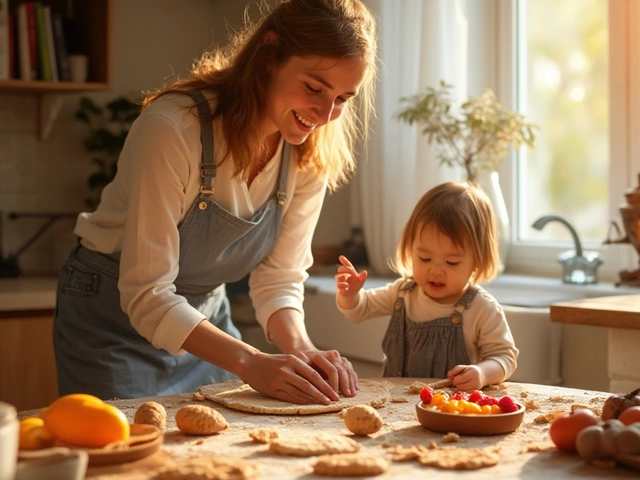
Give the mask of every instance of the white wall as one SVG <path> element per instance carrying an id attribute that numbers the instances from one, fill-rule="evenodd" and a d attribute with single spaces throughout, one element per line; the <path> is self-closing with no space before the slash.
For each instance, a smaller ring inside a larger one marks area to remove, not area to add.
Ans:
<path id="1" fill-rule="evenodd" d="M 84 126 L 73 118 L 81 94 L 67 94 L 62 109 L 47 140 L 38 139 L 38 103 L 36 95 L 0 94 L 0 212 L 4 212 L 0 242 L 4 254 L 16 252 L 45 222 L 39 219 L 24 219 L 8 221 L 6 212 L 79 212 L 85 209 L 83 200 L 87 195 L 86 179 L 93 170 L 91 156 L 83 150 L 82 142 L 87 133 Z M 230 0 L 114 0 L 114 87 L 112 91 L 90 94 L 96 101 L 103 103 L 123 94 L 135 93 L 159 87 L 173 75 L 185 75 L 195 60 L 214 43 L 225 44 L 227 37 L 227 25 L 234 28 L 242 24 L 246 1 Z M 73 239 L 74 220 L 59 220 L 18 259 L 24 273 L 54 274 L 66 256 L 67 247 Z M 340 194 L 329 197 L 317 231 L 319 245 L 341 244 L 349 233 L 348 205 L 349 195 L 344 189 Z"/>

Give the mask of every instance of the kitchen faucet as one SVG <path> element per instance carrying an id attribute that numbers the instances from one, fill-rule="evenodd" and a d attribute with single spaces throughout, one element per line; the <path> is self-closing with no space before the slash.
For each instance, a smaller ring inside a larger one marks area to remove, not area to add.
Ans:
<path id="1" fill-rule="evenodd" d="M 546 215 L 536 220 L 532 226 L 537 230 L 541 230 L 548 223 L 554 221 L 561 223 L 567 227 L 573 238 L 575 249 L 559 254 L 557 259 L 563 266 L 563 282 L 573 284 L 592 284 L 597 283 L 597 268 L 603 263 L 596 251 L 583 252 L 582 246 L 579 238 L 573 226 L 565 219 L 558 215 Z"/>

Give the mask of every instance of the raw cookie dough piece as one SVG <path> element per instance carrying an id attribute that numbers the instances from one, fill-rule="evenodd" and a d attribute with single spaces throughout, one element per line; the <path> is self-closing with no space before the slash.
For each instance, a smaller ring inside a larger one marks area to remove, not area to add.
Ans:
<path id="1" fill-rule="evenodd" d="M 377 408 L 383 405 L 388 400 L 392 387 L 390 382 L 383 380 L 377 380 L 359 379 L 360 389 L 355 397 L 345 397 L 341 396 L 339 400 L 328 405 L 315 404 L 307 405 L 299 405 L 268 397 L 256 391 L 246 384 L 239 380 L 230 380 L 222 383 L 198 387 L 198 391 L 207 399 L 221 404 L 229 408 L 252 413 L 284 415 L 299 415 L 314 414 L 339 411 L 347 407 L 362 404 L 370 405 Z"/>
<path id="2" fill-rule="evenodd" d="M 165 430 L 167 414 L 165 407 L 157 402 L 150 401 L 142 403 L 137 410 L 134 417 L 134 423 L 151 425 L 155 426 L 161 430 Z"/>
<path id="3" fill-rule="evenodd" d="M 368 455 L 354 454 L 334 454 L 324 455 L 320 456 L 314 465 L 314 473 L 327 476 L 369 476 L 382 474 L 388 470 L 389 466 L 389 462 L 385 459 L 380 457 Z"/>
<path id="4" fill-rule="evenodd" d="M 383 424 L 383 420 L 377 411 L 372 407 L 368 405 L 356 405 L 345 409 L 340 412 L 340 415 L 344 420 L 346 426 L 350 431 L 356 435 L 369 435 L 378 432 Z"/>
<path id="5" fill-rule="evenodd" d="M 176 413 L 175 418 L 178 429 L 184 433 L 192 435 L 209 435 L 223 430 L 229 427 L 225 418 L 216 410 L 211 407 L 204 405 L 188 405 L 179 409 Z"/>
<path id="6" fill-rule="evenodd" d="M 160 480 L 251 480 L 259 477 L 262 473 L 259 465 L 241 460 L 228 458 L 210 457 L 199 457 L 163 467 L 158 473 L 157 478 Z"/>
<path id="7" fill-rule="evenodd" d="M 277 438 L 271 441 L 269 445 L 269 451 L 275 454 L 305 457 L 328 454 L 343 453 L 354 453 L 360 450 L 361 445 L 352 439 L 342 435 L 330 434 L 321 434 L 316 436 L 305 436 L 282 438 Z"/>

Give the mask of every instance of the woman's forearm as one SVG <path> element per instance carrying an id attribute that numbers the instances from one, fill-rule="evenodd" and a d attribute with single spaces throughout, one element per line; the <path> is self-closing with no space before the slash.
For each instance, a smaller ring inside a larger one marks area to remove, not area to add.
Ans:
<path id="1" fill-rule="evenodd" d="M 315 348 L 307 333 L 302 313 L 295 309 L 290 308 L 286 308 L 277 311 L 271 316 L 268 322 L 268 334 L 269 338 L 283 353 L 294 354 L 297 352 L 311 350 Z"/>
<path id="2" fill-rule="evenodd" d="M 182 348 L 188 352 L 202 359 L 234 374 L 241 378 L 244 378 L 246 368 L 250 361 L 255 355 L 261 352 L 254 347 L 231 336 L 204 320 L 198 324 L 185 341 Z"/>

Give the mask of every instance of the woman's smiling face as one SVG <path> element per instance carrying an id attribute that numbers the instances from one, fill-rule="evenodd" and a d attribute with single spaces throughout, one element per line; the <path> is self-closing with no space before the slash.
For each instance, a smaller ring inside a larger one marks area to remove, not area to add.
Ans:
<path id="1" fill-rule="evenodd" d="M 294 56 L 281 65 L 274 68 L 270 73 L 266 112 L 263 127 L 266 136 L 279 132 L 287 142 L 295 145 L 303 143 L 313 130 L 338 118 L 349 99 L 357 94 L 365 74 L 365 65 L 357 59 L 337 59 L 317 56 L 301 57 Z"/>

